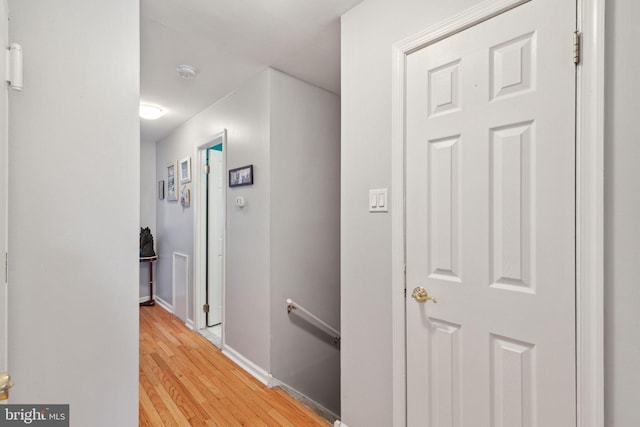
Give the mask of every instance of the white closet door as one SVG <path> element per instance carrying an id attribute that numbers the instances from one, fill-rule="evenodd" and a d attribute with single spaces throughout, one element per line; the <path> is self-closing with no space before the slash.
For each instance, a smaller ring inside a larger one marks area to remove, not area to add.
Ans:
<path id="1" fill-rule="evenodd" d="M 408 55 L 407 62 L 407 115 L 406 192 L 407 292 L 406 311 L 407 341 L 408 426 L 439 427 L 567 427 L 576 425 L 575 330 L 575 67 L 572 60 L 571 40 L 575 25 L 575 1 L 534 0 Z M 421 288 L 438 301 L 426 300 Z"/>

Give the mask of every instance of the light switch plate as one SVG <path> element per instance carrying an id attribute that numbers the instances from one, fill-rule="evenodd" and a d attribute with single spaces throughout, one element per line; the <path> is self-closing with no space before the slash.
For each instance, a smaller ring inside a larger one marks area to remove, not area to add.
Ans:
<path id="1" fill-rule="evenodd" d="M 386 187 L 382 189 L 369 189 L 369 212 L 388 212 L 388 191 Z"/>

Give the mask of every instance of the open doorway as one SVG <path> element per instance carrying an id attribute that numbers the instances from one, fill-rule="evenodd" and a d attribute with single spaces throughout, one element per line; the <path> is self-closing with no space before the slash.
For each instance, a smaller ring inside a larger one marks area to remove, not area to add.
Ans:
<path id="1" fill-rule="evenodd" d="M 198 146 L 196 155 L 197 163 L 195 175 L 196 181 L 197 203 L 195 207 L 195 246 L 194 250 L 195 270 L 194 285 L 195 329 L 220 349 L 223 342 L 223 326 L 224 312 L 223 308 L 225 275 L 225 231 L 226 193 L 225 189 L 226 153 L 226 131 L 222 131 Z"/>

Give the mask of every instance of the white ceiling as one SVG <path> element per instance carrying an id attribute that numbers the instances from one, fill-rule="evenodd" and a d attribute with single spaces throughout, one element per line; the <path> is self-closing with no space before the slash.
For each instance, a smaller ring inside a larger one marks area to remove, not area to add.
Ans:
<path id="1" fill-rule="evenodd" d="M 157 141 L 190 118 L 241 85 L 247 80 L 269 66 L 335 93 L 340 93 L 340 31 L 339 16 L 363 0 L 141 0 L 141 102 L 158 104 L 166 108 L 167 114 L 157 121 L 141 120 L 141 138 L 145 141 Z M 177 74 L 176 67 L 182 64 L 193 65 L 199 73 L 194 80 L 184 80 Z"/>

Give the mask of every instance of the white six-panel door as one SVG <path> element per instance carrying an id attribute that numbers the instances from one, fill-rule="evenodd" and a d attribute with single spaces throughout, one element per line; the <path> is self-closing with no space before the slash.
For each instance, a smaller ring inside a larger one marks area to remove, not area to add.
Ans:
<path id="1" fill-rule="evenodd" d="M 407 57 L 406 132 L 407 417 L 409 426 L 450 427 L 563 427 L 576 426 L 575 338 L 575 67 L 572 60 L 571 41 L 576 22 L 574 1 L 534 0 L 412 53 Z M 417 302 L 411 294 L 419 286 L 438 301 Z"/>

